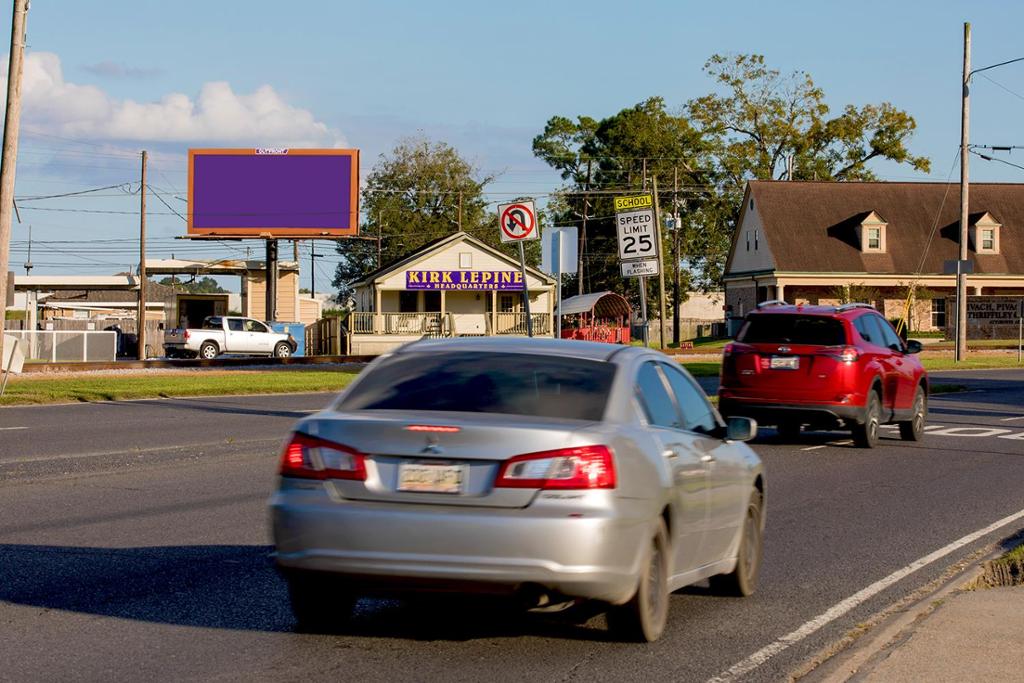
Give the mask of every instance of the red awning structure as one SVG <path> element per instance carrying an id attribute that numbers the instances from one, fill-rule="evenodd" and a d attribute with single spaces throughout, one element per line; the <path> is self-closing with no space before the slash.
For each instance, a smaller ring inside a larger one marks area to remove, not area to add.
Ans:
<path id="1" fill-rule="evenodd" d="M 561 337 L 567 339 L 577 339 L 613 343 L 630 344 L 630 333 L 631 307 L 625 298 L 613 292 L 599 292 L 572 297 L 563 301 L 561 306 L 562 322 Z"/>

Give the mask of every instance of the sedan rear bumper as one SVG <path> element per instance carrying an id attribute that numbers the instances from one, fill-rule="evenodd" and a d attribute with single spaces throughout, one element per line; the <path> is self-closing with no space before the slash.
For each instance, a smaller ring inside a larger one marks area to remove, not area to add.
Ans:
<path id="1" fill-rule="evenodd" d="M 301 495 L 302 500 L 289 500 L 298 496 L 286 492 L 277 494 L 270 503 L 277 564 L 282 570 L 327 572 L 347 576 L 354 584 L 406 590 L 468 589 L 500 593 L 517 591 L 527 585 L 538 585 L 549 591 L 571 597 L 597 599 L 621 604 L 635 592 L 640 570 L 641 549 L 650 532 L 647 520 L 593 515 L 569 517 L 564 510 L 541 512 L 530 508 L 509 510 L 450 506 L 369 503 L 336 500 L 323 496 Z"/>

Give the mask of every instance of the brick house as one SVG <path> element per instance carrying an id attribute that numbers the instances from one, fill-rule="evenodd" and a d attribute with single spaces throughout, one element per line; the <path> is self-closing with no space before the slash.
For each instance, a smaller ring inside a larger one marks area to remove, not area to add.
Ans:
<path id="1" fill-rule="evenodd" d="M 791 303 L 836 304 L 845 287 L 870 294 L 871 302 L 889 318 L 902 316 L 910 283 L 917 283 L 910 324 L 914 331 L 943 330 L 953 313 L 951 299 L 955 291 L 955 276 L 943 274 L 943 262 L 959 258 L 959 185 L 942 183 L 750 181 L 747 188 L 723 277 L 727 312 L 734 318 L 741 318 L 761 301 L 781 298 Z M 968 295 L 1024 296 L 1024 184 L 977 183 L 970 186 L 969 258 L 974 262 L 975 272 L 968 277 Z"/>

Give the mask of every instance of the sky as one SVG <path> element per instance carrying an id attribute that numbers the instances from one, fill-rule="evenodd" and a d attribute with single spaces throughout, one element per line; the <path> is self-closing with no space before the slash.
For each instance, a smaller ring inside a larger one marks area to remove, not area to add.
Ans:
<path id="1" fill-rule="evenodd" d="M 29 14 L 17 190 L 22 222 L 13 228 L 11 269 L 21 273 L 32 225 L 34 273 L 122 273 L 138 261 L 139 151 L 149 150 L 148 256 L 214 258 L 262 254 L 262 242 L 198 243 L 183 240 L 188 147 L 342 146 L 361 149 L 363 175 L 404 136 L 420 135 L 452 144 L 484 174 L 498 174 L 487 195 L 493 203 L 524 194 L 542 197 L 560 184 L 557 175 L 531 155 L 531 141 L 553 115 L 605 117 L 657 94 L 674 110 L 715 88 L 701 68 L 711 54 L 760 53 L 774 69 L 810 72 L 832 108 L 887 101 L 915 116 L 918 126 L 909 150 L 932 159 L 930 176 L 885 161 L 871 166 L 882 179 L 897 181 L 957 179 L 963 22 L 971 21 L 973 68 L 1024 56 L 1019 38 L 1024 2 L 796 2 L 549 2 L 352 2 L 307 0 L 299 4 L 257 0 L 92 2 L 33 0 Z M 1020 62 L 977 75 L 971 91 L 971 143 L 1024 146 L 1024 64 Z M 971 157 L 971 181 L 1024 182 L 1024 169 Z M 337 258 L 317 258 L 318 290 L 329 281 Z M 107 186 L 111 189 L 85 195 L 48 199 L 28 199 Z M 9 35 L 11 2 L 0 7 L 0 34 Z M 1002 157 L 1024 167 L 1024 149 Z M 309 257 L 303 259 L 303 286 L 309 286 Z"/>

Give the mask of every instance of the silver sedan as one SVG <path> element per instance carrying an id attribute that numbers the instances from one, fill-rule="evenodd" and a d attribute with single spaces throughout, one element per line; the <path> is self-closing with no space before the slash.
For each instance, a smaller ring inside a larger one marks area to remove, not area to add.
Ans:
<path id="1" fill-rule="evenodd" d="M 756 587 L 765 519 L 765 477 L 761 461 L 743 442 L 756 434 L 756 424 L 743 417 L 724 423 L 690 375 L 668 357 L 647 349 L 574 341 L 481 338 L 416 342 L 375 360 L 330 407 L 299 422 L 283 449 L 278 489 L 270 501 L 277 565 L 287 580 L 292 607 L 301 628 L 324 629 L 345 615 L 359 596 L 429 591 L 482 592 L 517 595 L 531 608 L 546 608 L 587 598 L 608 603 L 610 627 L 626 640 L 653 641 L 665 630 L 670 592 L 708 578 L 715 590 L 748 596 Z"/>

